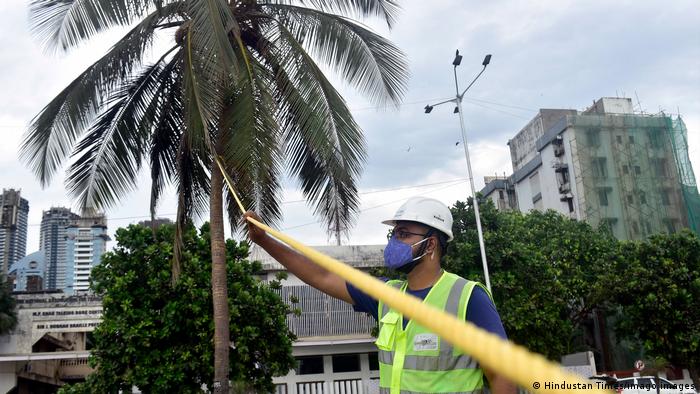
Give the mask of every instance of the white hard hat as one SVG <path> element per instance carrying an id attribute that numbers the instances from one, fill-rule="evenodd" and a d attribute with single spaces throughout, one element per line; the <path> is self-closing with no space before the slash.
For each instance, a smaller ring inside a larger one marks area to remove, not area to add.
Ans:
<path id="1" fill-rule="evenodd" d="M 454 237 L 452 230 L 453 218 L 450 209 L 444 204 L 438 200 L 432 198 L 420 197 L 412 197 L 403 204 L 390 219 L 381 222 L 384 224 L 395 226 L 397 221 L 411 221 L 420 223 L 431 227 L 442 232 L 447 235 L 448 241 L 452 241 Z"/>

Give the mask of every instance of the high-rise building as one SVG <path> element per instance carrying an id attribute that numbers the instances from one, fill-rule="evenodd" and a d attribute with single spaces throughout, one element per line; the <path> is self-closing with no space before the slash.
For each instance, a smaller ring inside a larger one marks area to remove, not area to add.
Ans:
<path id="1" fill-rule="evenodd" d="M 73 213 L 69 208 L 59 207 L 53 207 L 46 211 L 43 210 L 40 234 L 40 250 L 44 253 L 45 259 L 45 271 L 44 286 L 45 290 L 62 289 L 66 286 L 66 229 L 73 221 L 80 218 L 77 214 Z"/>
<path id="2" fill-rule="evenodd" d="M 3 189 L 3 193 L 0 197 L 0 254 L 1 258 L 0 263 L 2 267 L 1 271 L 3 275 L 7 275 L 10 266 L 25 256 L 26 251 L 26 247 L 29 204 L 27 200 L 21 197 L 21 192 L 13 189 Z"/>
<path id="3" fill-rule="evenodd" d="M 606 225 L 618 239 L 642 239 L 654 233 L 673 232 L 689 227 L 696 232 L 700 231 L 700 200 L 688 153 L 686 128 L 680 116 L 674 119 L 664 114 L 651 115 L 634 113 L 631 100 L 627 98 L 601 98 L 585 111 L 554 109 L 541 109 L 535 118 L 509 141 L 513 171 L 512 175 L 504 179 L 494 179 L 483 188 L 482 195 L 493 200 L 497 207 L 524 211 L 553 209 L 578 220 L 584 220 L 595 226 Z"/>
<path id="4" fill-rule="evenodd" d="M 106 242 L 110 240 L 107 230 L 107 225 L 105 216 L 92 210 L 82 212 L 81 218 L 73 220 L 66 230 L 66 281 L 63 292 L 70 293 L 88 290 L 90 274 L 93 267 L 99 264 L 102 255 L 106 250 Z"/>

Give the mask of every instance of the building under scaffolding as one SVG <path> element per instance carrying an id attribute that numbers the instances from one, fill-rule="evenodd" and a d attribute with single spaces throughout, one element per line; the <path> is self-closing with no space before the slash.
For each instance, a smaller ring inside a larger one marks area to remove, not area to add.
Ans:
<path id="1" fill-rule="evenodd" d="M 553 209 L 580 220 L 585 220 L 595 226 L 607 226 L 618 239 L 642 239 L 652 234 L 662 232 L 674 232 L 688 227 L 698 233 L 700 224 L 700 199 L 688 153 L 686 128 L 680 116 L 673 119 L 665 114 L 651 115 L 633 114 L 631 99 L 617 98 L 601 98 L 588 109 L 580 113 L 574 110 L 544 109 L 509 142 L 514 173 L 504 181 L 499 179 L 488 183 L 481 193 L 500 205 L 527 211 L 531 209 Z M 506 204 L 498 200 L 506 198 Z"/>

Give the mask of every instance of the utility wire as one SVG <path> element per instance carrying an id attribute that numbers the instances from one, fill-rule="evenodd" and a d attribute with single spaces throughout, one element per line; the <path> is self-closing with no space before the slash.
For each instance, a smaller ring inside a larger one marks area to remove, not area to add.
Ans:
<path id="1" fill-rule="evenodd" d="M 370 210 L 401 202 L 407 200 L 404 198 L 384 203 L 363 209 L 357 212 L 362 213 Z M 299 228 L 316 224 L 322 223 L 321 219 L 316 221 L 307 223 L 299 225 L 292 226 L 279 230 L 282 231 L 287 231 L 293 229 Z M 466 178 L 462 180 L 459 180 L 452 184 L 431 190 L 424 193 L 427 194 L 442 190 L 462 183 L 466 182 Z"/>
<path id="2" fill-rule="evenodd" d="M 364 195 L 380 193 L 401 190 L 439 185 L 458 182 L 465 182 L 468 178 L 456 178 L 456 179 L 424 184 L 403 186 L 391 188 L 374 190 L 357 193 L 360 195 Z M 150 219 L 151 215 L 142 215 L 140 216 L 120 217 L 112 218 L 108 218 L 109 221 L 113 221 L 137 219 Z M 281 202 L 281 205 L 303 202 L 308 200 L 293 200 Z M 162 213 L 157 215 L 157 217 L 163 217 L 176 216 L 176 213 Z M 26 226 L 40 226 L 42 223 L 31 223 Z"/>

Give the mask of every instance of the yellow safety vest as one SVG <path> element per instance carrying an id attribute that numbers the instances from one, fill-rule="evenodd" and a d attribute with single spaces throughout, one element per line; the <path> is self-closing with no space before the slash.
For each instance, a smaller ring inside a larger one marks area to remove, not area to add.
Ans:
<path id="1" fill-rule="evenodd" d="M 378 307 L 379 325 L 379 334 L 375 343 L 379 349 L 380 385 L 380 394 L 440 393 L 480 393 L 483 388 L 483 372 L 476 361 L 436 335 L 412 320 L 403 329 L 403 315 L 380 302 Z M 465 318 L 467 306 L 474 286 L 484 286 L 476 282 L 470 281 L 445 271 L 429 292 L 423 302 L 453 315 Z M 406 281 L 391 280 L 387 283 L 405 292 L 407 285 Z"/>

